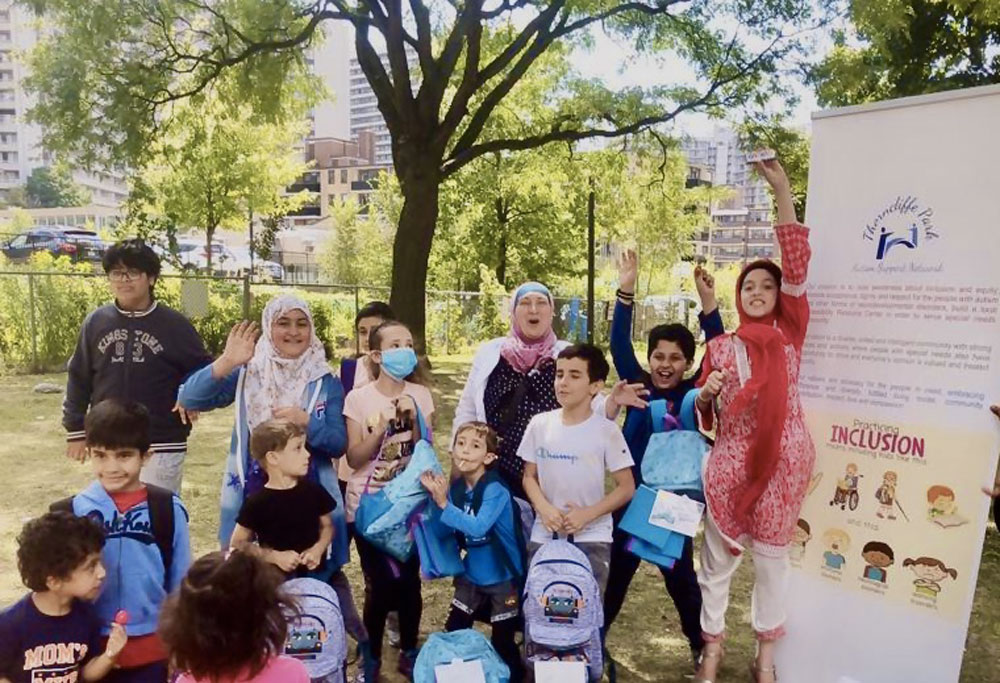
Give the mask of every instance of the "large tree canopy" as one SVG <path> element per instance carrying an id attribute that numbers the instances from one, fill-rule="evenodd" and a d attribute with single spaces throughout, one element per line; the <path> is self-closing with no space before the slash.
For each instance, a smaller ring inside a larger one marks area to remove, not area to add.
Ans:
<path id="1" fill-rule="evenodd" d="M 850 28 L 834 35 L 835 48 L 808 74 L 822 106 L 840 106 L 1000 82 L 1000 3 L 995 0 L 850 0 L 846 13 L 850 20 Z"/>
<path id="2" fill-rule="evenodd" d="M 45 126 L 46 145 L 90 159 L 135 164 L 158 132 L 161 110 L 171 102 L 199 92 L 228 70 L 235 74 L 240 96 L 263 120 L 273 115 L 283 98 L 296 96 L 307 65 L 304 53 L 325 21 L 345 21 L 353 26 L 357 56 L 390 132 L 395 170 L 404 199 L 394 244 L 391 304 L 422 343 L 424 324 L 424 295 L 430 250 L 438 216 L 440 183 L 483 155 L 538 148 L 546 144 L 628 136 L 670 121 L 685 111 L 719 111 L 749 103 L 762 103 L 773 90 L 782 59 L 796 49 L 813 4 L 810 0 L 446 0 L 146 0 L 32 0 L 59 27 L 35 54 L 31 84 L 39 99 L 33 115 Z M 547 94 L 545 104 L 513 130 L 490 131 L 487 125 L 549 49 L 584 47 L 599 28 L 641 53 L 680 57 L 697 76 L 678 83 L 665 68 L 646 86 L 615 90 L 598 81 L 568 73 Z"/>

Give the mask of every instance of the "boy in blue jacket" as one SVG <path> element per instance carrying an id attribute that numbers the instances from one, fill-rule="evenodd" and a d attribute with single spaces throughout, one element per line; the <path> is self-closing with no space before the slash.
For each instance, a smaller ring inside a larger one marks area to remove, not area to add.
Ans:
<path id="1" fill-rule="evenodd" d="M 105 680 L 114 683 L 165 683 L 167 679 L 167 654 L 156 633 L 160 608 L 167 595 L 181 584 L 191 561 L 187 512 L 178 497 L 171 492 L 140 482 L 140 472 L 150 457 L 150 416 L 144 405 L 108 399 L 95 405 L 88 413 L 84 421 L 87 455 L 92 463 L 96 481 L 67 502 L 75 515 L 90 518 L 103 527 L 106 536 L 101 558 L 107 571 L 105 584 L 94 606 L 106 638 L 118 612 L 125 611 L 129 640 L 116 659 L 118 665 Z"/>
<path id="2" fill-rule="evenodd" d="M 455 593 L 445 627 L 446 632 L 473 627 L 474 612 L 485 604 L 491 604 L 492 645 L 511 670 L 511 683 L 520 683 L 523 675 L 520 653 L 514 639 L 518 624 L 520 586 L 524 572 L 524 544 L 520 535 L 519 516 L 509 491 L 497 474 L 490 469 L 497 457 L 497 436 L 491 427 L 481 422 L 468 422 L 457 429 L 453 453 L 453 466 L 460 475 L 449 488 L 448 479 L 426 471 L 420 479 L 441 511 L 440 523 L 454 529 L 466 551 L 463 561 L 465 572 L 455 580 Z"/>
<path id="3" fill-rule="evenodd" d="M 644 370 L 637 360 L 631 339 L 632 316 L 638 270 L 635 252 L 628 250 L 622 254 L 619 264 L 619 285 L 611 330 L 610 345 L 614 364 L 620 379 L 631 383 L 642 382 L 649 391 L 648 401 L 665 400 L 669 414 L 678 418 L 684 395 L 694 387 L 698 373 L 686 380 L 683 375 L 694 365 L 695 339 L 689 330 L 682 324 L 658 325 L 649 332 L 647 354 L 649 371 Z M 672 569 L 660 568 L 666 588 L 677 609 L 683 630 L 695 658 L 703 646 L 700 622 L 701 594 L 693 564 L 693 541 L 687 538 L 682 556 Z M 629 535 L 617 529 L 623 510 L 616 513 L 608 585 L 604 603 L 605 633 L 621 610 L 631 581 L 642 560 L 625 549 Z M 649 410 L 628 407 L 622 432 L 635 462 L 633 469 L 636 486 L 642 483 L 640 466 L 652 432 L 652 425 Z M 702 307 L 699 320 L 707 340 L 725 332 L 714 294 L 714 279 L 699 266 L 695 271 L 695 281 Z"/>

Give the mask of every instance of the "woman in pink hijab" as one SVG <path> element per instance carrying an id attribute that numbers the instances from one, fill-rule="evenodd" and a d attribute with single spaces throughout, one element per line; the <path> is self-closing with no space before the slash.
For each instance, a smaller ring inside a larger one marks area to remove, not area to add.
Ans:
<path id="1" fill-rule="evenodd" d="M 500 436 L 498 470 L 514 495 L 524 498 L 522 486 L 523 462 L 516 453 L 527 424 L 533 416 L 559 407 L 554 391 L 555 356 L 570 343 L 558 340 L 553 330 L 554 302 L 551 293 L 544 285 L 536 282 L 527 282 L 518 287 L 512 298 L 510 333 L 505 337 L 492 340 L 483 344 L 475 355 L 468 378 L 455 414 L 453 431 L 468 421 L 487 422 Z"/>

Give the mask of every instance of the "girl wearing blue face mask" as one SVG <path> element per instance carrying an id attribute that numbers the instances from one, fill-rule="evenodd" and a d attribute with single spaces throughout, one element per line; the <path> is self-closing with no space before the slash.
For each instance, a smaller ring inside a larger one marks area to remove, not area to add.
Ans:
<path id="1" fill-rule="evenodd" d="M 352 391 L 345 401 L 343 413 L 346 420 L 348 436 L 347 461 L 353 471 L 347 485 L 346 514 L 352 524 L 362 493 L 376 491 L 402 471 L 410 457 L 417 432 L 417 409 L 428 426 L 432 421 L 434 407 L 430 391 L 421 381 L 411 333 L 401 322 L 385 321 L 370 333 L 370 357 L 375 377 L 374 381 Z M 416 656 L 417 640 L 422 607 L 419 560 L 415 554 L 407 563 L 400 563 L 371 544 L 359 535 L 354 535 L 365 579 L 364 622 L 370 637 L 372 655 L 377 662 L 381 661 L 382 643 L 387 613 L 394 610 L 399 612 L 400 652 L 398 670 L 409 679 Z"/>

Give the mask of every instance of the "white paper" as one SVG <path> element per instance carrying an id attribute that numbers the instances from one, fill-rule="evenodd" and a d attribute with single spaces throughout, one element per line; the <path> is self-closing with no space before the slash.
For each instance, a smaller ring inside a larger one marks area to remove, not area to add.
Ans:
<path id="1" fill-rule="evenodd" d="M 705 506 L 701 503 L 685 496 L 681 496 L 671 492 L 660 490 L 657 494 L 648 519 L 650 524 L 694 538 L 696 534 Z"/>
<path id="2" fill-rule="evenodd" d="M 435 675 L 436 683 L 486 683 L 484 673 L 481 662 L 477 660 L 468 661 L 454 660 L 449 664 L 439 665 L 435 666 Z"/>
<path id="3" fill-rule="evenodd" d="M 534 662 L 535 683 L 585 683 L 588 679 L 588 670 L 585 662 L 575 661 L 567 661 L 550 660 Z"/>

